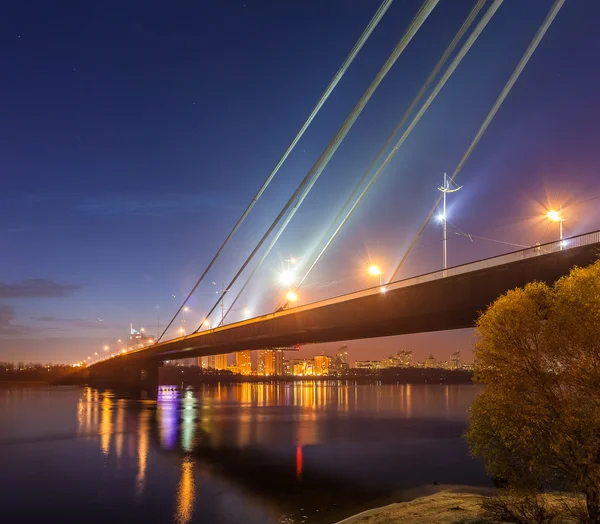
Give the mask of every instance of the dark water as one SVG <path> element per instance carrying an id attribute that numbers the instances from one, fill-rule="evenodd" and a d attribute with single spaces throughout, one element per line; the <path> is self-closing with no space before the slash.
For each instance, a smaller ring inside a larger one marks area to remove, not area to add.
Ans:
<path id="1" fill-rule="evenodd" d="M 132 398 L 87 388 L 0 388 L 0 522 L 158 522 L 197 523 L 334 522 L 365 507 L 401 499 L 407 489 L 438 483 L 489 485 L 481 464 L 470 458 L 461 435 L 465 431 L 468 409 L 479 390 L 478 386 L 360 385 L 320 382 L 272 384 L 232 384 L 180 392 L 160 391 L 157 399 Z"/>

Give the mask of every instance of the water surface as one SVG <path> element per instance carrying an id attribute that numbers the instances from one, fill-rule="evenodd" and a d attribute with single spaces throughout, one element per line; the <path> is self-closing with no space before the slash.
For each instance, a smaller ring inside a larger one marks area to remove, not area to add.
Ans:
<path id="1" fill-rule="evenodd" d="M 462 435 L 466 427 L 467 411 L 479 390 L 479 386 L 374 385 L 319 381 L 270 384 L 250 383 L 208 386 L 198 390 L 176 391 L 162 385 L 157 398 L 135 398 L 89 388 L 12 387 L 0 389 L 0 494 L 3 522 L 156 522 L 197 523 L 333 522 L 364 507 L 402 499 L 408 489 L 438 483 L 489 485 L 480 462 L 470 458 Z"/>

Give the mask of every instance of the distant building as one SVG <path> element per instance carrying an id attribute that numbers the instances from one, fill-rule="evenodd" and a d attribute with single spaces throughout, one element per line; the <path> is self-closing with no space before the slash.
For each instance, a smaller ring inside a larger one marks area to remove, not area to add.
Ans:
<path id="1" fill-rule="evenodd" d="M 243 351 L 236 352 L 236 365 L 240 374 L 245 375 L 252 375 L 251 350 L 245 350 Z"/>
<path id="2" fill-rule="evenodd" d="M 361 361 L 355 361 L 354 367 L 357 369 L 361 369 L 376 370 L 381 368 L 381 364 L 380 361 L 370 360 L 365 360 Z"/>
<path id="3" fill-rule="evenodd" d="M 143 332 L 143 327 L 140 331 L 134 330 L 130 324 L 130 332 L 127 343 L 127 349 L 128 351 L 148 346 L 154 344 L 154 337 Z"/>
<path id="4" fill-rule="evenodd" d="M 331 367 L 336 373 L 341 375 L 346 373 L 349 367 L 348 362 L 348 352 L 347 345 L 344 345 L 336 351 L 336 355 L 334 359 L 333 364 Z"/>
<path id="5" fill-rule="evenodd" d="M 227 369 L 228 365 L 227 358 L 227 354 L 220 354 L 214 356 L 214 364 L 212 367 L 217 370 L 223 370 Z"/>
<path id="6" fill-rule="evenodd" d="M 318 376 L 329 375 L 329 365 L 330 357 L 323 355 L 319 355 L 314 357 L 314 361 L 313 374 Z"/>
<path id="7" fill-rule="evenodd" d="M 274 375 L 279 376 L 283 376 L 283 350 L 260 350 L 258 356 L 258 374 L 264 376 L 270 376 Z"/>
<path id="8" fill-rule="evenodd" d="M 437 367 L 436 362 L 432 354 L 431 353 L 427 359 L 426 359 L 425 363 L 425 367 L 428 368 L 433 368 Z"/>
<path id="9" fill-rule="evenodd" d="M 460 353 L 461 352 L 457 351 L 452 354 L 450 368 L 455 370 L 457 369 L 461 369 L 462 365 L 460 359 Z"/>

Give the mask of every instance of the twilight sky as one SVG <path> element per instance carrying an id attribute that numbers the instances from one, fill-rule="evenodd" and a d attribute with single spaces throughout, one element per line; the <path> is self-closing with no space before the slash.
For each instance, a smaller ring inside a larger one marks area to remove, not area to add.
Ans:
<path id="1" fill-rule="evenodd" d="M 130 322 L 153 333 L 170 318 L 297 131 L 379 5 L 379 0 L 229 0 L 177 3 L 156 2 L 30 2 L 5 2 L 0 9 L 0 182 L 0 360 L 75 362 L 126 336 Z M 600 3 L 592 0 L 568 0 L 460 176 L 464 188 L 450 199 L 449 222 L 472 237 L 450 235 L 448 264 L 455 265 L 557 238 L 557 226 L 542 218 L 546 208 L 564 205 L 565 236 L 600 229 L 599 120 Z M 364 272 L 370 260 L 390 274 L 434 203 L 444 170 L 451 173 L 550 7 L 553 0 L 507 0 L 298 294 L 302 304 L 375 284 Z M 231 320 L 240 319 L 246 307 L 255 315 L 273 310 L 284 290 L 276 281 L 289 256 L 299 257 L 298 269 L 362 174 L 470 10 L 475 0 L 442 0 L 374 96 L 281 239 L 232 312 Z M 190 301 L 186 324 L 191 331 L 218 297 L 216 289 L 229 280 L 317 158 L 389 54 L 420 5 L 420 0 L 396 0 L 358 57 L 209 277 Z M 432 351 L 440 360 L 459 348 L 469 360 L 473 330 L 350 342 L 350 358 L 380 358 L 399 348 L 413 349 L 418 360 Z M 439 269 L 441 262 L 440 224 L 430 224 L 400 277 Z M 305 355 L 336 348 L 337 344 L 305 348 Z"/>

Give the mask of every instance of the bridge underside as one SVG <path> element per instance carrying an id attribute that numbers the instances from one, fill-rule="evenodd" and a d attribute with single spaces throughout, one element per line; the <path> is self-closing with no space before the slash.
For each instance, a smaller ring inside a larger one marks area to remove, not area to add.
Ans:
<path id="1" fill-rule="evenodd" d="M 162 343 L 126 356 L 136 358 L 162 360 L 203 356 L 246 350 L 368 338 L 473 327 L 479 313 L 506 291 L 536 280 L 551 284 L 566 274 L 575 266 L 586 266 L 598 259 L 599 249 L 597 244 L 569 249 L 475 271 L 403 287 L 394 288 L 392 283 L 386 293 L 374 292 L 365 296 L 358 293 L 348 295 L 336 303 L 323 302 L 261 317 Z"/>

